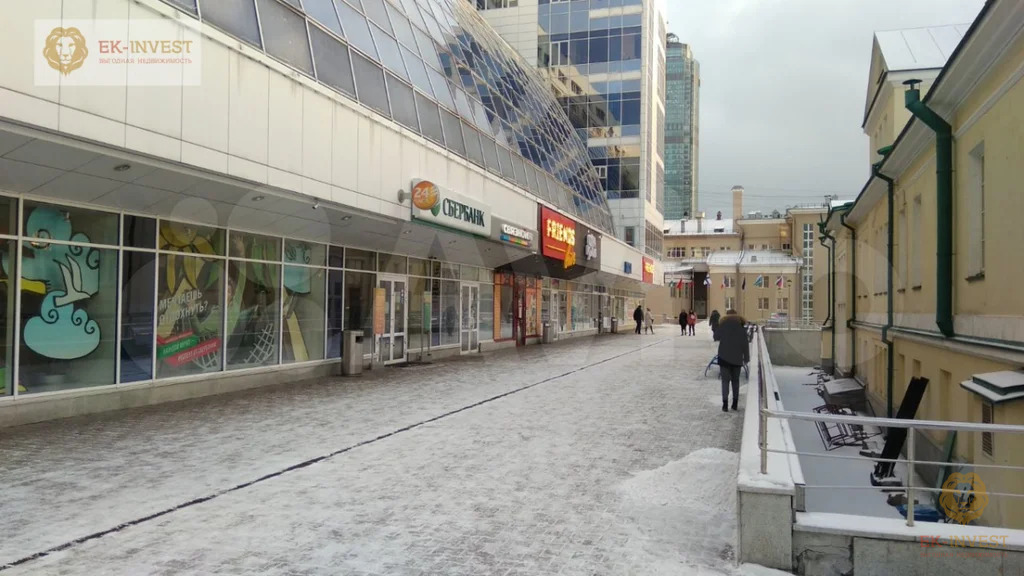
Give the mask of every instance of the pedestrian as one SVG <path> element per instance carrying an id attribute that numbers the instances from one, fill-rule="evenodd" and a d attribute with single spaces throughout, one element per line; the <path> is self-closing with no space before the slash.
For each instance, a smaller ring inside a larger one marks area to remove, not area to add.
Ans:
<path id="1" fill-rule="evenodd" d="M 731 383 L 732 395 L 731 407 L 735 412 L 738 408 L 738 393 L 740 374 L 744 366 L 750 361 L 749 344 L 745 321 L 734 309 L 729 309 L 719 323 L 717 331 L 719 343 L 718 352 L 718 361 L 721 376 L 722 406 L 722 411 L 727 413 L 729 404 L 729 388 Z"/>
<path id="2" fill-rule="evenodd" d="M 691 311 L 688 318 L 689 335 L 695 336 L 695 327 L 697 320 L 697 315 L 692 311 Z"/>
<path id="3" fill-rule="evenodd" d="M 641 330 L 642 324 L 644 320 L 644 314 L 642 306 L 638 305 L 635 310 L 633 314 L 633 318 L 636 324 L 635 331 L 637 335 L 641 334 Z"/>
<path id="4" fill-rule="evenodd" d="M 716 308 L 712 313 L 709 318 L 709 325 L 712 331 L 713 340 L 718 342 L 717 330 L 721 317 L 719 313 Z"/>
<path id="5" fill-rule="evenodd" d="M 653 316 L 649 307 L 648 307 L 646 311 L 645 319 L 646 323 L 644 333 L 646 334 L 649 329 L 651 334 L 654 334 L 653 326 L 654 322 Z"/>
<path id="6" fill-rule="evenodd" d="M 687 328 L 688 322 L 688 311 L 684 310 L 680 312 L 678 320 L 681 330 L 681 335 L 685 336 Z"/>

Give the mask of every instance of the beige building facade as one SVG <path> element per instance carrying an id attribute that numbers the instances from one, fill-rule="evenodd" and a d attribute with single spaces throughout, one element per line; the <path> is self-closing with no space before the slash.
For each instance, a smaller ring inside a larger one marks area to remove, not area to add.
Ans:
<path id="1" fill-rule="evenodd" d="M 1018 185 L 1024 177 L 1024 141 L 1021 137 L 1024 121 L 1024 37 L 1017 33 L 1024 25 L 1024 6 L 1017 2 L 997 1 L 988 3 L 924 95 L 900 84 L 882 83 L 888 94 L 868 97 L 876 101 L 907 103 L 916 113 L 894 116 L 909 119 L 898 135 L 885 114 L 869 109 L 865 131 L 882 150 L 876 171 L 855 202 L 831 210 L 822 231 L 835 248 L 835 299 L 824 356 L 833 356 L 838 370 L 861 381 L 878 415 L 894 414 L 901 404 L 912 376 L 929 379 L 916 419 L 1022 425 L 1024 421 L 1024 304 L 1019 288 L 1024 281 L 1019 248 L 1024 244 L 1024 197 Z M 919 458 L 954 462 L 956 468 L 977 473 L 990 493 L 1024 494 L 1024 472 L 983 466 L 1024 466 L 1024 434 L 928 432 L 917 434 Z M 1024 528 L 1024 499 L 992 496 L 978 524 Z M 886 63 L 885 51 L 876 40 L 873 62 Z M 926 481 L 937 480 L 935 469 L 924 471 Z"/>
<path id="2" fill-rule="evenodd" d="M 781 214 L 765 217 L 755 212 L 737 220 L 723 218 L 719 212 L 712 219 L 700 214 L 694 219 L 666 223 L 665 233 L 665 287 L 648 293 L 648 302 L 656 315 L 674 319 L 683 310 L 694 310 L 704 319 L 714 310 L 724 313 L 727 308 L 734 307 L 752 321 L 765 322 L 773 319 L 781 323 L 820 325 L 826 321 L 828 313 L 828 252 L 818 239 L 817 226 L 828 213 L 828 204 L 794 207 Z M 742 210 L 742 188 L 733 188 L 734 211 Z M 759 275 L 762 279 L 761 286 L 754 287 Z"/>

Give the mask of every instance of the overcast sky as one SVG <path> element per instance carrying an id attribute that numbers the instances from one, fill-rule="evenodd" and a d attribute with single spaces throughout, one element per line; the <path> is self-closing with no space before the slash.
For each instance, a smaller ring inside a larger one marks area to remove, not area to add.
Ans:
<path id="1" fill-rule="evenodd" d="M 744 211 L 781 209 L 802 202 L 824 201 L 825 194 L 838 194 L 843 198 L 854 198 L 868 177 L 868 140 L 861 130 L 873 31 L 973 22 L 984 0 L 668 0 L 669 30 L 691 45 L 701 65 L 700 122 L 699 208 L 711 215 L 720 210 L 731 215 L 731 186 L 740 184 L 746 188 Z"/>

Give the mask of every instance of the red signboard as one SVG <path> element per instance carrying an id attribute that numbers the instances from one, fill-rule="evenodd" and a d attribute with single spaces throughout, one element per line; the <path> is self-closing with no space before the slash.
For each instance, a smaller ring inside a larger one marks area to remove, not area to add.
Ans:
<path id="1" fill-rule="evenodd" d="M 654 279 L 655 265 L 653 259 L 645 257 L 643 259 L 643 282 L 645 283 L 654 284 Z"/>
<path id="2" fill-rule="evenodd" d="M 564 261 L 567 269 L 576 263 L 576 222 L 571 219 L 545 207 L 541 207 L 541 217 L 542 255 Z"/>

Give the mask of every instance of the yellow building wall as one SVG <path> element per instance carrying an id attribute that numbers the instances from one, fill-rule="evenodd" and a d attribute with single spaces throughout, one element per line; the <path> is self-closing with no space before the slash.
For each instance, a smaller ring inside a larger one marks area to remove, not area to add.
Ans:
<path id="1" fill-rule="evenodd" d="M 766 219 L 762 220 L 741 220 L 738 224 L 742 232 L 742 249 L 747 250 L 780 250 L 783 243 L 783 231 L 787 231 L 787 238 L 786 243 L 790 243 L 791 239 L 788 235 L 790 228 L 788 223 L 783 219 Z"/>
<path id="2" fill-rule="evenodd" d="M 665 259 L 670 260 L 675 259 L 669 249 L 682 247 L 685 251 L 685 258 L 702 257 L 702 249 L 706 247 L 712 252 L 727 251 L 740 251 L 740 239 L 738 234 L 709 234 L 707 235 L 676 235 L 666 236 L 664 241 Z"/>
<path id="3" fill-rule="evenodd" d="M 957 112 L 953 127 L 956 134 L 954 149 L 954 310 L 957 316 L 1000 316 L 1012 322 L 1024 319 L 1024 301 L 1018 288 L 1024 284 L 1024 266 L 1019 265 L 1024 229 L 1019 220 L 1024 213 L 1024 198 L 1019 184 L 1024 178 L 1024 83 L 1012 86 L 996 100 L 992 98 L 1024 61 L 1024 37 L 1010 47 L 1009 57 L 998 63 Z M 936 287 L 936 186 L 934 146 L 930 146 L 895 180 L 894 312 L 896 325 L 934 330 Z M 984 398 L 961 388 L 960 383 L 982 373 L 1020 369 L 1020 364 L 996 361 L 955 340 L 929 342 L 894 331 L 893 408 L 898 409 L 911 376 L 924 376 L 930 381 L 916 418 L 980 423 Z M 857 298 L 852 300 L 848 290 L 852 244 L 848 237 L 840 236 L 837 252 L 837 320 L 848 316 L 855 300 L 859 321 L 874 324 L 884 322 L 887 300 L 885 291 L 887 203 L 884 196 L 857 226 L 856 260 Z M 885 414 L 887 351 L 878 328 L 859 327 L 849 334 L 837 326 L 837 362 L 841 370 L 856 347 L 856 374 L 865 385 L 873 404 Z M 985 278 L 968 282 L 970 226 L 967 216 L 974 191 L 970 181 L 971 152 L 982 141 L 985 146 Z M 983 453 L 980 434 L 959 433 L 953 454 L 960 461 L 1003 466 L 1024 466 L 1024 435 L 994 434 L 992 456 Z M 992 496 L 979 524 L 1024 528 L 1024 499 Z M 1019 470 L 976 469 L 989 492 L 1024 493 L 1024 475 Z M 1024 424 L 1024 402 L 1012 401 L 994 405 L 995 424 Z M 908 118 L 901 98 L 893 98 L 892 116 L 900 127 L 900 117 Z M 927 431 L 923 434 L 935 447 L 945 443 L 946 432 Z M 919 197 L 919 229 L 913 230 L 914 208 Z M 914 265 L 920 270 L 918 282 L 911 277 Z"/>
<path id="4" fill-rule="evenodd" d="M 1021 261 L 1021 248 L 1024 244 L 1024 229 L 1021 219 L 1024 214 L 1024 192 L 1021 188 L 1024 172 L 1024 83 L 1018 83 L 1007 92 L 974 124 L 956 139 L 954 164 L 955 174 L 954 192 L 955 214 L 967 214 L 973 188 L 970 184 L 971 152 L 984 141 L 984 181 L 985 278 L 978 281 L 967 281 L 971 263 L 966 260 L 969 252 L 970 223 L 967 217 L 955 219 L 954 281 L 955 309 L 957 314 L 1000 316 L 1024 316 L 1024 300 L 1017 289 L 1024 281 L 1024 266 L 1010 264 Z M 1013 56 L 998 66 L 993 76 L 979 86 L 957 114 L 955 130 L 967 122 L 1017 69 L 1024 60 L 1024 38 L 1015 44 Z"/>

